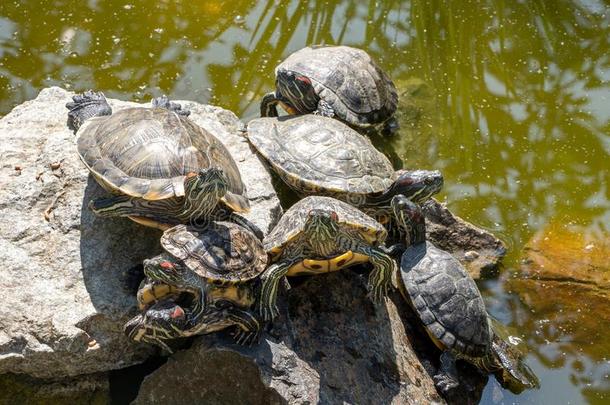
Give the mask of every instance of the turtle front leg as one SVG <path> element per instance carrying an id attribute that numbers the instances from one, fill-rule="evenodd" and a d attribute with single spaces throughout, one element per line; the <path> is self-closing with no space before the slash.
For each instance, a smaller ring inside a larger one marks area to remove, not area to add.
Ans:
<path id="1" fill-rule="evenodd" d="M 244 310 L 232 304 L 226 311 L 228 319 L 236 325 L 237 330 L 233 335 L 235 342 L 240 345 L 247 346 L 257 342 L 261 328 L 261 324 L 255 315 L 253 315 L 250 311 Z"/>
<path id="2" fill-rule="evenodd" d="M 433 379 L 438 390 L 445 395 L 451 390 L 459 385 L 457 370 L 455 362 L 455 357 L 448 351 L 444 351 L 440 357 L 440 366 L 439 371 L 433 378 Z"/>
<path id="3" fill-rule="evenodd" d="M 152 99 L 151 103 L 153 107 L 161 108 L 166 109 L 175 113 L 182 116 L 189 116 L 191 112 L 186 109 L 182 109 L 182 106 L 178 103 L 173 102 L 169 100 L 167 96 L 163 95 L 163 96 Z"/>
<path id="4" fill-rule="evenodd" d="M 369 276 L 368 286 L 370 295 L 373 301 L 377 303 L 381 302 L 384 296 L 388 295 L 388 289 L 391 284 L 391 276 L 398 271 L 396 261 L 380 249 L 366 245 L 364 246 L 357 246 L 354 251 L 368 256 L 373 268 Z"/>
<path id="5" fill-rule="evenodd" d="M 260 106 L 260 113 L 261 117 L 278 117 L 277 104 L 279 103 L 279 99 L 277 97 L 275 92 L 270 92 L 265 95 L 261 101 Z"/>
<path id="6" fill-rule="evenodd" d="M 66 108 L 69 109 L 67 123 L 68 127 L 76 133 L 82 124 L 88 119 L 97 116 L 106 116 L 112 114 L 112 110 L 102 92 L 94 92 L 90 90 L 81 94 L 77 94 L 72 97 L 73 101 L 66 104 Z"/>
<path id="7" fill-rule="evenodd" d="M 289 261 L 286 260 L 275 263 L 270 266 L 262 273 L 261 278 L 262 284 L 258 302 L 258 312 L 264 321 L 272 321 L 279 313 L 276 303 L 279 284 L 280 280 L 285 276 L 292 265 L 303 259 L 302 256 Z"/>
<path id="8" fill-rule="evenodd" d="M 313 113 L 316 115 L 318 115 L 331 118 L 335 116 L 335 112 L 334 109 L 329 103 L 322 99 L 321 98 L 318 102 L 317 108 Z"/>

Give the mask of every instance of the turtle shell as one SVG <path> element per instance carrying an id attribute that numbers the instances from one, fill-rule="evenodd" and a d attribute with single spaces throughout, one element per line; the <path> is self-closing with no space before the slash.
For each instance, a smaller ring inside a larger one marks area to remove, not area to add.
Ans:
<path id="1" fill-rule="evenodd" d="M 177 225 L 165 231 L 161 238 L 161 245 L 169 254 L 183 261 L 188 268 L 200 276 L 213 281 L 233 283 L 242 282 L 255 278 L 264 271 L 267 264 L 267 255 L 260 240 L 252 233 L 239 225 L 229 222 L 218 221 L 204 229 L 198 229 L 185 225 Z"/>
<path id="2" fill-rule="evenodd" d="M 363 240 L 372 245 L 378 245 L 384 242 L 387 236 L 387 232 L 383 226 L 372 218 L 356 208 L 346 203 L 330 197 L 313 196 L 302 199 L 285 212 L 277 224 L 264 240 L 264 244 L 265 250 L 273 256 L 277 256 L 289 242 L 302 234 L 309 213 L 312 209 L 333 211 L 337 214 L 339 225 L 355 231 Z"/>
<path id="3" fill-rule="evenodd" d="M 436 247 L 428 242 L 411 245 L 402 255 L 400 274 L 409 299 L 422 321 L 427 331 L 439 346 L 468 356 L 479 357 L 487 353 L 491 344 L 490 330 L 487 313 L 480 293 L 474 281 L 459 262 L 451 254 Z"/>
<path id="4" fill-rule="evenodd" d="M 311 193 L 346 194 L 342 198 L 357 205 L 357 196 L 383 192 L 395 182 L 396 174 L 389 160 L 371 144 L 370 140 L 338 120 L 316 115 L 303 115 L 277 118 L 261 118 L 250 121 L 248 125 L 248 138 L 257 150 L 273 167 L 287 183 L 301 193 Z"/>
<path id="5" fill-rule="evenodd" d="M 353 124 L 360 125 L 380 122 L 390 117 L 396 110 L 398 102 L 397 92 L 395 86 L 389 77 L 371 58 L 365 51 L 347 46 L 314 46 L 304 48 L 292 54 L 276 68 L 276 73 L 281 70 L 289 70 L 308 77 L 312 82 L 318 96 L 330 104 L 338 117 Z"/>
<path id="6" fill-rule="evenodd" d="M 120 193 L 149 200 L 156 200 L 184 196 L 184 179 L 187 174 L 211 167 L 216 167 L 223 170 L 229 185 L 229 191 L 238 195 L 245 195 L 245 189 L 236 164 L 226 147 L 214 136 L 188 119 L 166 109 L 137 107 L 120 110 L 110 116 L 98 117 L 88 120 L 78 132 L 77 147 L 82 160 L 104 188 L 113 193 Z"/>

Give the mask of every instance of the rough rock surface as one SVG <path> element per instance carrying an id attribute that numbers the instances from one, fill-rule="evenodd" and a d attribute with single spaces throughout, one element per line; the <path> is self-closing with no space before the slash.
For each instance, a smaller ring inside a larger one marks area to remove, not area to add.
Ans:
<path id="1" fill-rule="evenodd" d="M 426 217 L 426 237 L 438 247 L 451 253 L 465 266 L 473 278 L 479 278 L 481 271 L 485 271 L 496 267 L 506 253 L 506 247 L 504 243 L 489 232 L 475 226 L 452 214 L 445 205 L 431 198 L 422 206 Z"/>
<path id="2" fill-rule="evenodd" d="M 110 398 L 108 376 L 104 373 L 87 375 L 65 379 L 61 381 L 49 381 L 36 379 L 25 375 L 8 374 L 0 375 L 0 404 L 26 404 L 30 405 L 77 404 L 100 405 L 109 404 Z"/>
<path id="3" fill-rule="evenodd" d="M 50 88 L 42 91 L 36 99 L 22 104 L 0 120 L 1 143 L 0 192 L 0 259 L 4 264 L 0 274 L 0 289 L 3 295 L 0 307 L 0 373 L 22 373 L 41 378 L 73 376 L 119 368 L 142 361 L 152 352 L 148 346 L 130 344 L 122 333 L 122 326 L 135 309 L 134 293 L 124 289 L 123 276 L 127 270 L 159 252 L 159 232 L 136 224 L 125 218 L 111 219 L 96 218 L 87 208 L 88 200 L 104 194 L 77 156 L 74 134 L 67 128 L 65 103 L 70 101 L 71 93 L 59 88 Z M 242 125 L 231 112 L 214 107 L 185 102 L 194 121 L 217 134 L 227 146 L 238 163 L 252 203 L 252 211 L 249 218 L 266 232 L 282 211 L 267 172 L 237 130 Z M 136 104 L 126 102 L 108 100 L 115 110 Z"/>
<path id="4" fill-rule="evenodd" d="M 280 303 L 281 316 L 275 320 L 273 329 L 265 333 L 259 344 L 249 348 L 234 346 L 228 332 L 196 338 L 194 345 L 171 356 L 167 363 L 145 378 L 135 404 L 219 403 L 262 403 L 329 404 L 342 403 L 365 404 L 415 404 L 445 402 L 437 393 L 430 376 L 438 366 L 438 354 L 397 291 L 393 291 L 383 305 L 374 305 L 366 295 L 366 272 L 346 271 L 302 279 L 291 279 L 293 286 Z M 471 372 L 462 389 L 454 393 L 450 399 L 458 403 L 477 403 L 486 378 Z"/>

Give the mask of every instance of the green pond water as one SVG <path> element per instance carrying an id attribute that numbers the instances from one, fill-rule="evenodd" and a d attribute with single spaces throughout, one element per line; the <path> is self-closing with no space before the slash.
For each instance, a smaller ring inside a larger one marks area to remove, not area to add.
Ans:
<path id="1" fill-rule="evenodd" d="M 395 80 L 403 94 L 399 116 L 403 129 L 392 138 L 373 137 L 375 144 L 399 166 L 441 169 L 446 181 L 441 197 L 454 212 L 502 237 L 510 249 L 501 269 L 478 280 L 490 312 L 513 329 L 529 346 L 528 361 L 541 379 L 541 388 L 516 395 L 501 389 L 492 377 L 483 393 L 481 403 L 610 403 L 610 324 L 607 302 L 590 295 L 562 291 L 560 282 L 552 288 L 522 280 L 522 249 L 532 237 L 552 224 L 570 224 L 607 241 L 610 225 L 609 167 L 610 156 L 610 1 L 379 1 L 357 2 L 325 1 L 131 1 L 92 0 L 0 1 L 0 116 L 24 101 L 35 97 L 41 89 L 55 84 L 77 92 L 91 88 L 104 91 L 106 96 L 143 102 L 161 94 L 218 105 L 232 110 L 245 120 L 257 116 L 260 97 L 274 87 L 273 67 L 292 52 L 310 43 L 345 44 L 367 49 Z"/>

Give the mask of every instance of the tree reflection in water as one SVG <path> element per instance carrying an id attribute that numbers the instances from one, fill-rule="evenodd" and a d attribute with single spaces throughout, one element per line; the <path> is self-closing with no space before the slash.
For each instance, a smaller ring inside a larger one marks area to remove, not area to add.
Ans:
<path id="1" fill-rule="evenodd" d="M 491 306 L 531 341 L 533 355 L 540 360 L 542 391 L 523 395 L 547 401 L 551 398 L 597 401 L 608 398 L 607 355 L 610 351 L 606 329 L 596 331 L 606 336 L 593 342 L 575 338 L 577 326 L 593 324 L 599 311 L 578 311 L 582 301 L 577 289 L 568 294 L 555 294 L 533 280 L 522 281 L 518 268 L 520 251 L 530 237 L 549 222 L 578 223 L 607 237 L 610 220 L 608 169 L 610 146 L 610 110 L 608 103 L 610 52 L 610 15 L 608 2 L 540 1 L 511 2 L 502 0 L 448 2 L 418 0 L 353 2 L 209 0 L 143 2 L 57 0 L 45 2 L 1 2 L 0 7 L 0 114 L 35 96 L 40 89 L 55 84 L 79 91 L 94 88 L 121 99 L 144 100 L 164 93 L 173 97 L 220 104 L 246 118 L 256 116 L 260 97 L 274 86 L 273 67 L 290 53 L 309 43 L 347 44 L 367 49 L 402 87 L 401 134 L 392 138 L 373 136 L 375 144 L 404 166 L 442 169 L 447 183 L 444 194 L 453 211 L 503 236 L 512 247 L 503 278 L 517 281 L 509 284 L 494 279 L 481 282 Z M 559 390 L 545 389 L 545 377 L 563 379 L 544 369 L 567 369 L 568 379 Z M 563 329 L 561 317 L 547 317 L 561 309 L 574 325 Z M 554 302 L 530 297 L 554 297 Z M 572 393 L 570 383 L 581 393 Z M 541 327 L 541 319 L 551 319 Z M 519 294 L 528 302 L 521 304 Z"/>

